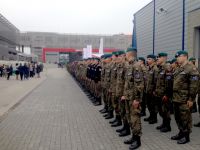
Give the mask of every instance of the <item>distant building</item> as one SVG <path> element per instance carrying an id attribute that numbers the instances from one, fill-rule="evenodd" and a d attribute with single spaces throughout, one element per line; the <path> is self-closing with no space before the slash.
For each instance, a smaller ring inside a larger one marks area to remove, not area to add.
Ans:
<path id="1" fill-rule="evenodd" d="M 132 35 L 116 34 L 118 35 L 95 35 L 63 34 L 54 33 L 40 32 L 26 32 L 20 34 L 20 45 L 24 46 L 25 47 L 29 46 L 31 49 L 31 53 L 38 55 L 38 56 L 41 61 L 52 62 L 58 60 L 59 56 L 58 56 L 60 52 L 65 52 L 63 51 L 70 52 L 68 51 L 74 52 L 77 50 L 82 51 L 82 49 L 88 45 L 92 45 L 93 51 L 94 52 L 98 52 L 98 51 L 100 44 L 100 39 L 103 38 L 104 42 L 104 52 L 110 52 L 121 49 L 125 49 L 132 44 Z"/>
<path id="2" fill-rule="evenodd" d="M 12 24 L 2 15 L 0 13 L 0 60 L 16 60 L 17 58 L 17 53 L 16 49 L 19 49 L 19 29 L 18 29 Z"/>

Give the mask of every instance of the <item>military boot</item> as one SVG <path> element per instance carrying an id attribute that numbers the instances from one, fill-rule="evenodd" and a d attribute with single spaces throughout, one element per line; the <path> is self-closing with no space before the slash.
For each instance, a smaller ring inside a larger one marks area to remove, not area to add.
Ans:
<path id="1" fill-rule="evenodd" d="M 119 133 L 123 131 L 124 129 L 125 131 L 126 121 L 123 121 L 123 127 L 119 129 L 116 130 L 116 132 L 120 132 Z"/>
<path id="2" fill-rule="evenodd" d="M 94 102 L 94 106 L 98 106 L 102 105 L 101 100 L 101 98 L 97 98 L 95 104 Z"/>
<path id="3" fill-rule="evenodd" d="M 194 127 L 200 127 L 200 122 L 195 124 L 194 123 Z"/>
<path id="4" fill-rule="evenodd" d="M 122 125 L 122 123 L 120 115 L 116 115 L 117 121 L 112 124 L 111 127 L 117 127 Z"/>
<path id="5" fill-rule="evenodd" d="M 104 109 L 100 110 L 100 114 L 101 112 L 103 114 L 108 112 L 108 108 L 106 104 L 104 107 Z"/>
<path id="6" fill-rule="evenodd" d="M 164 133 L 169 132 L 171 131 L 170 120 L 166 120 L 165 122 L 165 126 L 164 127 L 159 130 Z"/>
<path id="7" fill-rule="evenodd" d="M 157 130 L 159 130 L 163 128 L 164 128 L 165 124 L 164 120 L 163 118 L 162 124 L 156 127 Z"/>
<path id="8" fill-rule="evenodd" d="M 117 116 L 115 116 L 114 120 L 109 121 L 110 124 L 114 124 L 113 123 L 117 122 Z"/>
<path id="9" fill-rule="evenodd" d="M 190 142 L 190 140 L 189 133 L 183 133 L 183 137 L 177 141 L 177 144 L 185 144 L 189 142 Z"/>
<path id="10" fill-rule="evenodd" d="M 157 123 L 157 114 L 153 114 L 149 121 L 149 124 L 153 124 Z"/>
<path id="11" fill-rule="evenodd" d="M 131 138 L 124 141 L 124 144 L 131 144 L 135 141 L 135 137 L 132 133 L 132 137 Z"/>
<path id="12" fill-rule="evenodd" d="M 143 119 L 145 120 L 143 121 L 148 122 L 150 120 L 150 116 Z"/>
<path id="13" fill-rule="evenodd" d="M 138 148 L 142 145 L 141 144 L 140 136 L 135 136 L 135 140 L 131 145 L 129 148 L 129 150 L 133 150 Z"/>
<path id="14" fill-rule="evenodd" d="M 125 129 L 124 130 L 120 132 L 119 136 L 122 137 L 130 135 L 130 127 L 128 123 L 125 125 Z"/>
<path id="15" fill-rule="evenodd" d="M 179 133 L 176 135 L 171 137 L 171 140 L 180 140 L 183 136 L 183 134 L 180 130 Z"/>
<path id="16" fill-rule="evenodd" d="M 113 110 L 111 110 L 107 113 L 109 114 L 104 118 L 107 119 L 112 119 L 114 117 L 113 112 Z"/>

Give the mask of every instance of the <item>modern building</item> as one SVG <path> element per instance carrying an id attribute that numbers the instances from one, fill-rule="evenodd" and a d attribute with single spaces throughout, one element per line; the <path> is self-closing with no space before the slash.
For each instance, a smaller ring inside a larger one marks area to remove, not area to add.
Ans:
<path id="1" fill-rule="evenodd" d="M 19 33 L 20 35 L 19 29 L 18 29 L 11 23 L 2 15 L 0 13 L 0 60 L 16 60 L 17 58 L 17 53 L 16 49 L 19 48 Z"/>
<path id="2" fill-rule="evenodd" d="M 200 0 L 154 0 L 134 14 L 134 25 L 133 42 L 133 46 L 137 47 L 138 51 L 138 56 L 145 56 L 151 53 L 157 54 L 159 52 L 167 52 L 170 59 L 174 57 L 175 52 L 178 50 L 188 50 L 190 56 L 195 56 L 198 60 L 200 56 Z"/>
<path id="3" fill-rule="evenodd" d="M 26 32 L 20 34 L 20 45 L 24 47 L 30 47 L 32 53 L 38 56 L 41 61 L 48 62 L 54 62 L 59 59 L 59 54 L 65 52 L 74 52 L 81 51 L 88 45 L 92 45 L 93 51 L 94 52 L 98 52 L 98 51 L 100 44 L 100 39 L 103 38 L 104 42 L 104 52 L 110 52 L 121 49 L 125 49 L 132 44 L 132 35 L 116 34 L 118 35 L 91 35 L 69 34 L 60 34 L 56 33 L 38 32 Z"/>

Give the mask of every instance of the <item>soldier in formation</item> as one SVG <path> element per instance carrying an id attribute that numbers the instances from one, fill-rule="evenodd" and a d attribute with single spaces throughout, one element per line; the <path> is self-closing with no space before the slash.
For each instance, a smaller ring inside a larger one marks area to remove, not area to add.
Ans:
<path id="1" fill-rule="evenodd" d="M 174 113 L 174 115 L 179 131 L 177 135 L 171 137 L 172 140 L 177 140 L 177 144 L 184 144 L 189 142 L 192 124 L 192 118 L 191 113 L 195 99 L 200 90 L 199 88 L 199 73 L 197 68 L 194 64 L 194 59 L 188 60 L 188 53 L 185 51 L 178 51 L 175 56 L 171 61 L 167 61 L 167 53 L 160 53 L 156 56 L 152 54 L 147 55 L 146 60 L 142 57 L 137 58 L 137 50 L 131 47 L 124 51 L 118 51 L 111 54 L 105 54 L 99 58 L 91 58 L 80 61 L 73 62 L 67 65 L 67 69 L 78 82 L 78 83 L 95 106 L 104 105 L 104 107 L 100 111 L 106 119 L 114 119 L 109 121 L 112 127 L 123 126 L 116 130 L 120 137 L 127 136 L 131 134 L 130 138 L 124 141 L 125 144 L 130 144 L 129 150 L 136 149 L 141 146 L 141 139 L 142 132 L 141 117 L 146 115 L 146 107 L 149 112 L 149 116 L 143 119 L 150 124 L 156 124 L 158 120 L 157 115 L 159 114 L 162 120 L 162 124 L 156 127 L 156 129 L 163 133 L 171 131 L 171 118 L 170 114 Z M 196 126 L 200 126 L 200 122 L 194 125 Z"/>

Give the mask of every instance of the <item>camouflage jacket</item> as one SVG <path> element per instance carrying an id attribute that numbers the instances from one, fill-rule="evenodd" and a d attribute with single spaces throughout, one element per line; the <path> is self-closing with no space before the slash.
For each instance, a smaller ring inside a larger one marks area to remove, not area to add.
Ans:
<path id="1" fill-rule="evenodd" d="M 157 66 L 154 64 L 150 66 L 148 66 L 146 80 L 147 78 L 146 87 L 146 92 L 149 94 L 153 94 L 154 89 L 155 91 L 156 83 L 156 78 L 158 70 Z"/>
<path id="2" fill-rule="evenodd" d="M 141 101 L 142 96 L 144 88 L 144 76 L 142 68 L 138 63 L 130 62 L 128 63 L 126 63 L 125 70 L 126 68 L 125 77 L 124 93 L 123 95 L 129 100 L 133 100 L 137 99 L 137 100 Z"/>
<path id="3" fill-rule="evenodd" d="M 105 66 L 105 81 L 104 79 L 105 88 L 108 89 L 110 88 L 111 76 L 111 67 L 112 63 L 107 63 Z"/>
<path id="4" fill-rule="evenodd" d="M 176 102 L 181 103 L 185 103 L 189 100 L 194 102 L 197 92 L 198 88 L 199 74 L 198 70 L 192 65 L 187 62 L 183 64 L 185 65 L 180 66 L 175 70 L 174 74 L 173 91 L 173 101 Z"/>
<path id="5" fill-rule="evenodd" d="M 113 94 L 114 93 L 116 92 L 116 88 L 117 76 L 117 65 L 114 61 L 111 66 L 111 80 L 110 84 L 111 82 L 110 86 L 110 90 Z"/>
<path id="6" fill-rule="evenodd" d="M 117 75 L 116 90 L 116 96 L 119 97 L 123 95 L 124 86 L 125 82 L 125 76 L 124 78 L 125 74 L 125 68 L 124 67 L 125 63 L 120 63 L 118 64 L 117 65 Z"/>
<path id="7" fill-rule="evenodd" d="M 158 70 L 156 80 L 157 78 L 156 82 L 155 93 L 155 95 L 159 97 L 164 97 L 162 96 L 166 95 L 166 71 L 167 67 L 165 63 L 161 64 L 163 65 L 158 66 Z"/>

